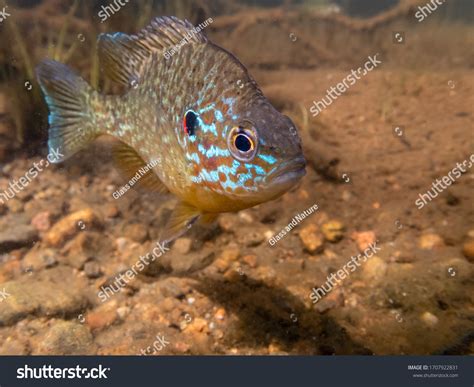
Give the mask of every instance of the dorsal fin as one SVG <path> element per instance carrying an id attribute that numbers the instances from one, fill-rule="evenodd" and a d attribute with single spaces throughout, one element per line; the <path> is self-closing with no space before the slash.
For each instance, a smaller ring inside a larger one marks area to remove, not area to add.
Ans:
<path id="1" fill-rule="evenodd" d="M 129 35 L 122 33 L 108 33 L 100 34 L 98 40 L 98 48 L 101 67 L 111 79 L 116 81 L 124 85 L 132 86 L 140 81 L 140 76 L 143 72 L 143 66 L 153 53 L 164 56 L 165 51 L 169 50 L 184 41 L 190 44 L 199 44 L 206 43 L 207 39 L 203 33 L 186 20 L 181 20 L 175 17 L 157 17 L 148 26 L 135 35 Z"/>
<path id="2" fill-rule="evenodd" d="M 129 184 L 133 182 L 132 186 L 134 187 L 143 188 L 149 191 L 161 193 L 166 193 L 168 190 L 158 177 L 153 170 L 154 163 L 151 162 L 148 164 L 141 158 L 135 150 L 126 144 L 120 141 L 114 146 L 112 151 L 114 159 Z"/>

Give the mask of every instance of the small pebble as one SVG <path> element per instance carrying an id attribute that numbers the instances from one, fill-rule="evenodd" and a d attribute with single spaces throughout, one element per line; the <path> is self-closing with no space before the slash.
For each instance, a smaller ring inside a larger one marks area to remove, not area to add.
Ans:
<path id="1" fill-rule="evenodd" d="M 87 277 L 92 279 L 100 277 L 102 274 L 101 269 L 99 265 L 96 261 L 89 261 L 84 264 L 84 273 L 85 273 Z"/>
<path id="2" fill-rule="evenodd" d="M 142 224 L 136 223 L 135 224 L 131 224 L 125 227 L 124 234 L 125 235 L 132 240 L 139 243 L 142 243 L 146 241 L 148 237 L 148 231 L 146 227 Z"/>
<path id="3" fill-rule="evenodd" d="M 219 308 L 216 312 L 214 316 L 217 320 L 223 320 L 225 318 L 226 314 L 226 312 L 224 308 Z"/>
<path id="4" fill-rule="evenodd" d="M 366 250 L 370 245 L 375 243 L 376 239 L 376 236 L 374 231 L 365 231 L 363 232 L 354 232 L 351 234 L 351 238 L 356 242 L 358 249 L 362 252 Z"/>
<path id="5" fill-rule="evenodd" d="M 250 267 L 253 268 L 257 267 L 257 257 L 254 255 L 247 255 L 242 258 L 242 261 L 245 263 Z"/>
<path id="6" fill-rule="evenodd" d="M 432 250 L 432 249 L 441 247 L 445 244 L 444 243 L 443 239 L 438 235 L 433 233 L 429 233 L 421 236 L 418 241 L 418 245 L 420 249 L 428 250 Z"/>
<path id="7" fill-rule="evenodd" d="M 344 226 L 341 222 L 333 220 L 323 224 L 321 228 L 321 230 L 326 240 L 327 240 L 334 243 L 340 241 L 343 237 Z"/>
<path id="8" fill-rule="evenodd" d="M 31 222 L 32 226 L 36 228 L 39 232 L 44 232 L 49 230 L 51 226 L 51 213 L 47 211 L 44 211 L 39 213 L 34 216 Z"/>
<path id="9" fill-rule="evenodd" d="M 470 240 L 472 241 L 465 242 L 462 250 L 464 255 L 467 259 L 469 262 L 474 263 L 474 240 Z"/>
<path id="10" fill-rule="evenodd" d="M 173 251 L 180 255 L 184 255 L 188 254 L 191 250 L 192 244 L 192 239 L 183 237 L 184 238 L 178 238 L 174 243 L 173 247 Z"/>
<path id="11" fill-rule="evenodd" d="M 439 320 L 435 315 L 429 312 L 424 312 L 421 317 L 421 319 L 427 326 L 432 327 L 436 326 Z"/>
<path id="12" fill-rule="evenodd" d="M 306 250 L 311 253 L 317 253 L 322 251 L 324 243 L 323 238 L 320 234 L 318 228 L 315 224 L 310 224 L 301 229 L 299 236 Z"/>

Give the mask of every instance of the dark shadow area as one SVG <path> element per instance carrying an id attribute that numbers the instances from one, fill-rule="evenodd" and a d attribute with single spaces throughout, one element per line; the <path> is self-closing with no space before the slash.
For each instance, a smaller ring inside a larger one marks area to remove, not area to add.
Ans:
<path id="1" fill-rule="evenodd" d="M 371 355 L 372 351 L 351 339 L 344 328 L 335 322 L 331 317 L 321 314 L 305 305 L 288 291 L 282 288 L 269 286 L 263 282 L 244 277 L 236 282 L 229 282 L 210 278 L 200 279 L 200 283 L 195 289 L 222 306 L 231 313 L 238 315 L 240 321 L 234 332 L 227 332 L 227 341 L 233 341 L 232 345 L 249 346 L 253 348 L 277 344 L 283 351 L 305 355 Z"/>

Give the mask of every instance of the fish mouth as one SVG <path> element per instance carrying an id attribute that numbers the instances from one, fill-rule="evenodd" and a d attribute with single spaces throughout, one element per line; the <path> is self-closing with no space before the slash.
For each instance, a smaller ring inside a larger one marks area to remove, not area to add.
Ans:
<path id="1" fill-rule="evenodd" d="M 277 171 L 271 178 L 271 184 L 283 185 L 290 184 L 295 182 L 302 178 L 306 173 L 306 162 L 303 157 L 299 157 L 292 160 Z"/>

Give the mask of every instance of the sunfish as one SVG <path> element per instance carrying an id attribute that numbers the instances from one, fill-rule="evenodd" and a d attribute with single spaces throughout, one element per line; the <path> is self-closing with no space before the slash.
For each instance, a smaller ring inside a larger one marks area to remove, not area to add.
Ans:
<path id="1" fill-rule="evenodd" d="M 98 41 L 100 66 L 109 77 L 124 86 L 124 95 L 102 95 L 64 64 L 50 60 L 43 61 L 36 67 L 36 74 L 49 109 L 49 149 L 65 155 L 55 161 L 60 163 L 85 147 L 100 135 L 109 135 L 119 140 L 114 152 L 115 159 L 128 176 L 132 176 L 147 165 L 149 171 L 142 176 L 139 183 L 159 192 L 172 192 L 179 200 L 162 235 L 162 242 L 167 243 L 182 235 L 199 219 L 205 223 L 214 220 L 219 213 L 239 211 L 277 198 L 289 190 L 304 176 L 306 163 L 302 153 L 301 140 L 291 119 L 277 111 L 263 94 L 243 64 L 232 54 L 213 43 L 196 27 L 175 17 L 157 17 L 151 24 L 135 35 L 120 33 L 99 34 Z"/>

